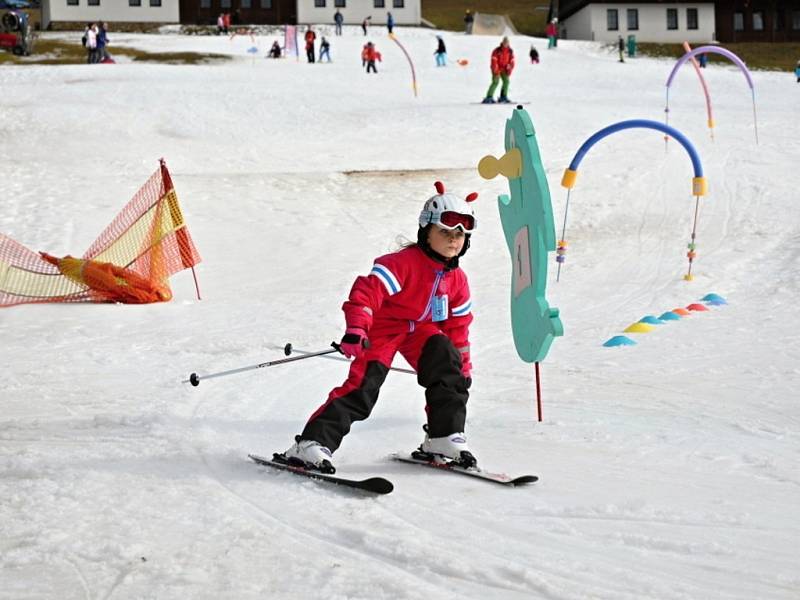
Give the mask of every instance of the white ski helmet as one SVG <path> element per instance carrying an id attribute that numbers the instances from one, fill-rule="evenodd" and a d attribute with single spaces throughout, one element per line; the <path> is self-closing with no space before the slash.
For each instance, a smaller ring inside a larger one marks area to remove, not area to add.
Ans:
<path id="1" fill-rule="evenodd" d="M 460 228 L 467 234 L 471 234 L 477 227 L 477 221 L 471 204 L 478 196 L 477 192 L 472 192 L 463 199 L 451 193 L 445 193 L 444 185 L 440 181 L 436 181 L 435 186 L 437 194 L 428 199 L 425 203 L 419 217 L 419 228 L 426 228 L 430 223 L 449 230 Z"/>

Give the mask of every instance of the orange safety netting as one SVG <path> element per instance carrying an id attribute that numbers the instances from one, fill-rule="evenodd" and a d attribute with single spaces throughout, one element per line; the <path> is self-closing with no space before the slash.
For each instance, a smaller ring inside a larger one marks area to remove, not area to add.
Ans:
<path id="1" fill-rule="evenodd" d="M 167 280 L 172 274 L 195 265 L 201 260 L 187 229 L 168 170 L 162 159 L 160 167 L 141 188 L 80 259 L 69 256 L 58 258 L 45 253 L 36 253 L 0 233 L 0 306 L 40 302 L 101 302 L 146 303 L 171 300 L 172 293 Z"/>

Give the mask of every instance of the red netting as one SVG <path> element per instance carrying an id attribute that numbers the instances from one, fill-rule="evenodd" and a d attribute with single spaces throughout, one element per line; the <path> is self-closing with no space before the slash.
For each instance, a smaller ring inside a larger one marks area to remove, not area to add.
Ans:
<path id="1" fill-rule="evenodd" d="M 60 259 L 35 253 L 0 233 L 0 306 L 34 302 L 149 302 L 169 300 L 171 296 L 168 281 L 169 276 L 183 269 L 192 267 L 201 260 L 186 226 L 168 170 L 162 160 L 161 165 L 84 254 L 80 259 L 68 256 Z"/>

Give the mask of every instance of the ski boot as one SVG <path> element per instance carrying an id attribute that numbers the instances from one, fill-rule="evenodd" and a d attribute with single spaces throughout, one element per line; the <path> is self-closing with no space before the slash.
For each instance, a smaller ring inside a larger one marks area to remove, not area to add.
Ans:
<path id="1" fill-rule="evenodd" d="M 428 434 L 428 427 L 424 424 L 425 437 L 418 450 L 412 452 L 412 458 L 433 462 L 453 464 L 465 468 L 472 468 L 477 466 L 477 460 L 468 448 L 464 432 L 453 433 L 447 436 L 435 438 L 430 438 Z"/>
<path id="2" fill-rule="evenodd" d="M 282 454 L 275 454 L 275 459 L 281 463 L 281 458 L 288 464 L 298 466 L 310 470 L 314 470 L 329 474 L 335 473 L 335 468 L 331 461 L 332 457 L 332 453 L 328 448 L 313 440 L 304 440 L 298 435 L 295 439 L 295 443 Z"/>
<path id="3" fill-rule="evenodd" d="M 512 101 L 505 96 L 500 96 L 499 100 L 498 98 L 498 103 L 502 103 L 506 104 L 508 103 L 512 103 Z"/>
<path id="4" fill-rule="evenodd" d="M 490 96 L 487 96 L 487 97 L 483 99 L 482 104 L 494 104 L 495 102 L 494 98 Z"/>

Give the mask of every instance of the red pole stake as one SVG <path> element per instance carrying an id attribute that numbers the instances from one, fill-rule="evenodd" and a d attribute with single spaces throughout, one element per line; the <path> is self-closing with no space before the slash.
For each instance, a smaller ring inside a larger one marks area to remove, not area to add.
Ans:
<path id="1" fill-rule="evenodd" d="M 201 299 L 198 282 L 195 270 L 193 265 L 191 268 L 196 288 L 197 296 L 198 300 L 202 300 Z"/>
<path id="2" fill-rule="evenodd" d="M 538 421 L 542 423 L 542 411 L 541 398 L 540 375 L 539 363 L 538 360 L 535 364 L 536 385 L 537 403 L 537 407 Z"/>

